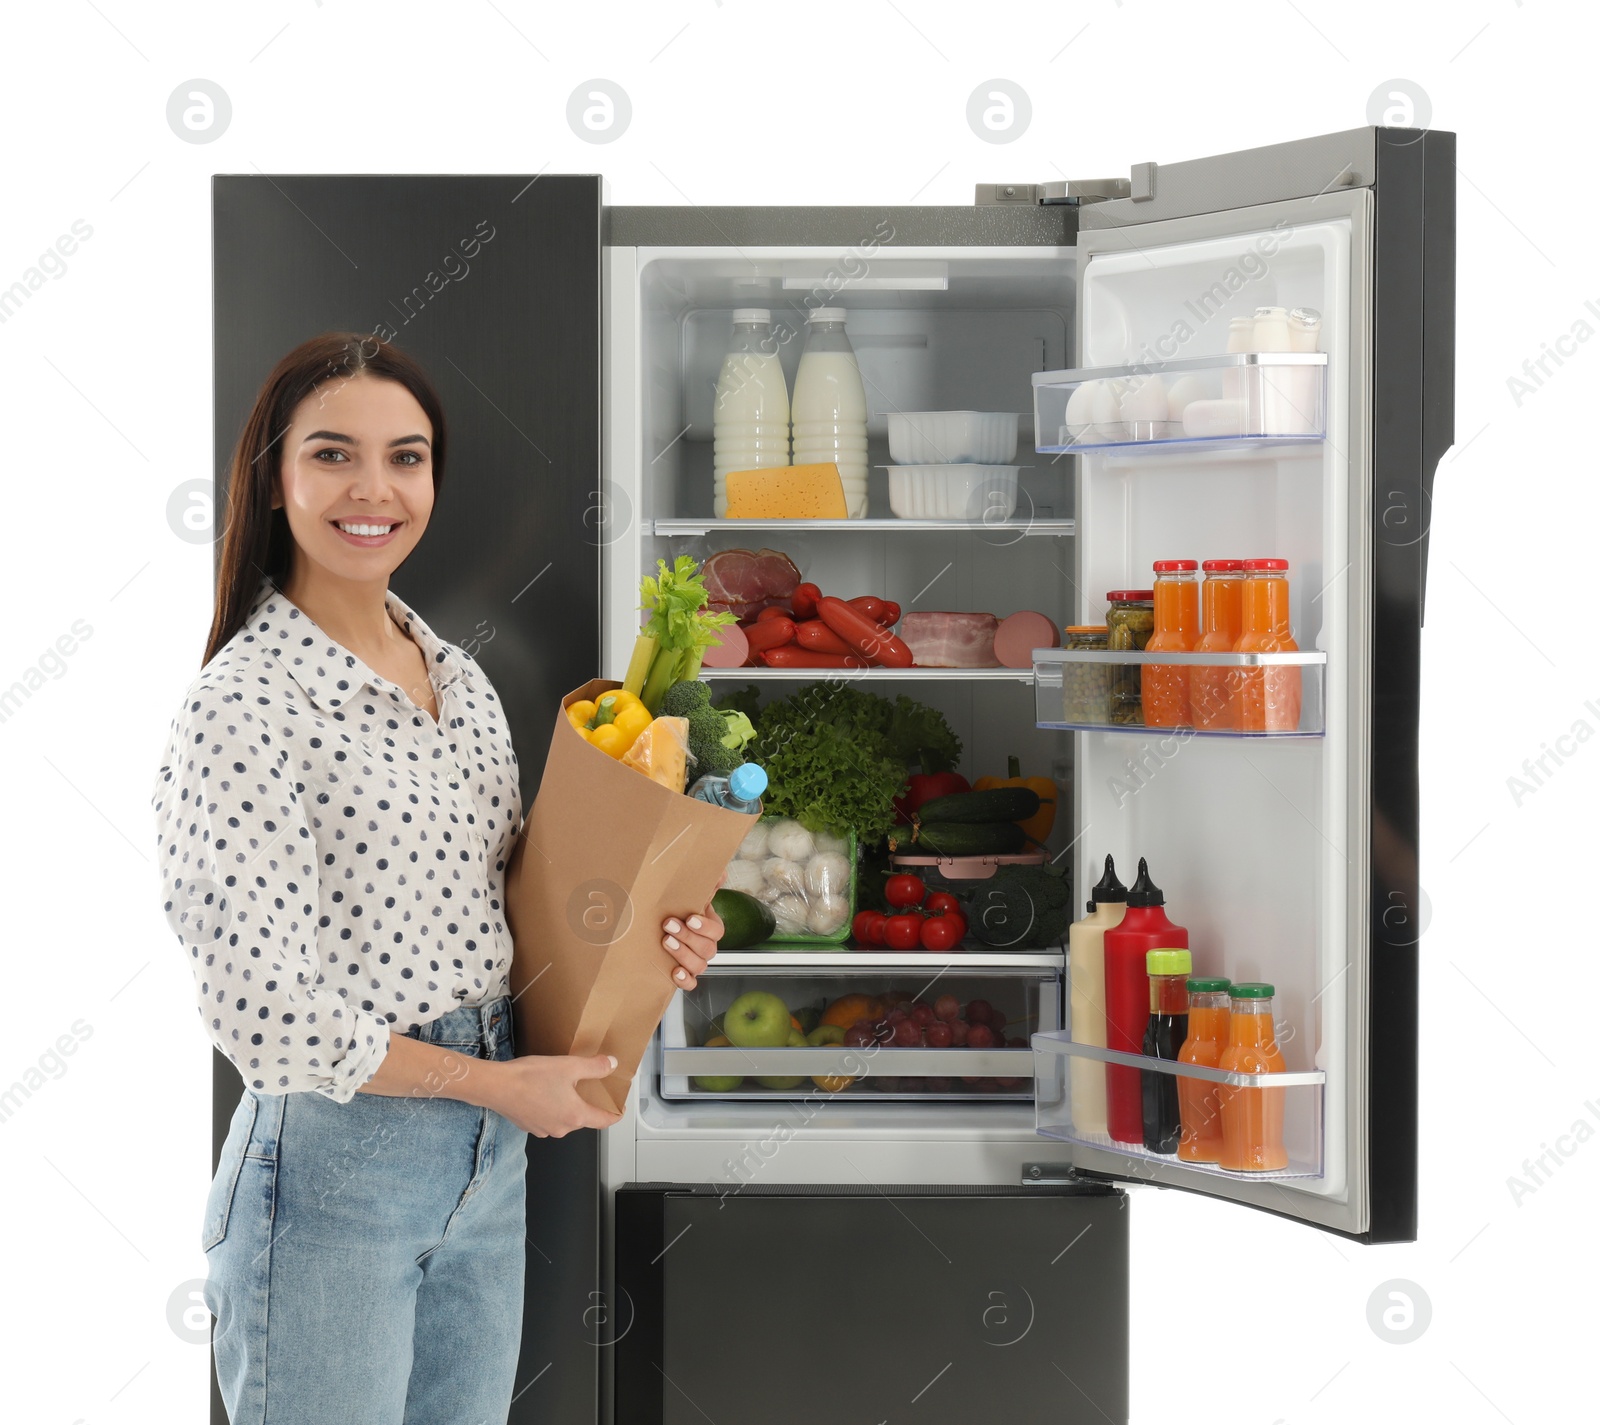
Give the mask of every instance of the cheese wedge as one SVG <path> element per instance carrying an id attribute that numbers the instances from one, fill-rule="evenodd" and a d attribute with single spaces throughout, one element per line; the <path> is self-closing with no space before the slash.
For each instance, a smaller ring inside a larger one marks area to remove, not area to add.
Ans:
<path id="1" fill-rule="evenodd" d="M 832 462 L 727 472 L 727 518 L 804 519 L 843 519 L 848 517 L 848 510 L 837 465 Z"/>
<path id="2" fill-rule="evenodd" d="M 661 785 L 676 793 L 683 794 L 686 784 L 688 721 L 685 717 L 656 717 L 641 733 L 621 759 L 622 764 L 637 769 Z"/>

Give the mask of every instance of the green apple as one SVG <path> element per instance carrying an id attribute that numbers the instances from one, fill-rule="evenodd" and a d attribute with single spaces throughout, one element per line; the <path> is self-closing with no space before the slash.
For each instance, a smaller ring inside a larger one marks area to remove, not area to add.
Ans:
<path id="1" fill-rule="evenodd" d="M 740 1047 L 780 1047 L 785 1045 L 792 1028 L 788 1009 L 782 999 L 768 992 L 752 991 L 740 996 L 728 1007 L 723 1017 L 723 1032 L 733 1045 Z"/>
<path id="2" fill-rule="evenodd" d="M 758 1076 L 756 1082 L 766 1088 L 777 1090 L 787 1090 L 797 1087 L 804 1079 L 805 1075 L 775 1075 L 773 1076 Z M 807 1037 L 791 1027 L 783 1047 L 807 1047 Z"/>
<path id="3" fill-rule="evenodd" d="M 806 1044 L 816 1047 L 844 1044 L 845 1030 L 840 1026 L 829 1024 L 816 1026 L 806 1035 Z"/>
<path id="4" fill-rule="evenodd" d="M 715 1092 L 729 1092 L 739 1087 L 743 1081 L 743 1076 L 737 1075 L 696 1076 L 692 1081 L 696 1087 L 704 1091 Z M 707 1040 L 705 1047 L 728 1047 L 731 1043 L 725 1036 L 718 1034 Z"/>

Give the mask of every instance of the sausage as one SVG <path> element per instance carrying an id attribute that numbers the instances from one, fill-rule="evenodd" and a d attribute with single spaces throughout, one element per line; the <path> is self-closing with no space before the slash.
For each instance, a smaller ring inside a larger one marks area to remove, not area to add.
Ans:
<path id="1" fill-rule="evenodd" d="M 811 619 L 797 623 L 795 641 L 801 648 L 820 653 L 848 654 L 853 651 L 848 644 L 819 619 Z"/>
<path id="2" fill-rule="evenodd" d="M 783 668 L 860 668 L 868 666 L 864 659 L 854 654 L 821 653 L 793 646 L 783 646 L 769 649 L 760 655 L 761 661 L 770 667 Z"/>
<path id="3" fill-rule="evenodd" d="M 744 629 L 750 655 L 757 655 L 767 650 L 793 643 L 795 634 L 795 625 L 792 619 L 785 615 L 757 622 Z"/>
<path id="4" fill-rule="evenodd" d="M 876 624 L 882 627 L 887 621 L 885 615 L 887 607 L 885 601 L 874 596 L 859 596 L 845 601 L 852 607 L 857 609 Z"/>
<path id="5" fill-rule="evenodd" d="M 818 612 L 824 622 L 858 653 L 872 661 L 891 667 L 910 667 L 914 660 L 910 648 L 890 631 L 879 626 L 858 609 L 839 599 L 826 596 L 819 601 Z"/>
<path id="6" fill-rule="evenodd" d="M 816 616 L 817 601 L 822 597 L 819 586 L 809 582 L 802 582 L 795 589 L 790 599 L 793 613 L 796 619 L 810 619 Z"/>
<path id="7" fill-rule="evenodd" d="M 884 627 L 892 627 L 899 622 L 902 614 L 901 606 L 891 600 L 883 600 L 883 612 L 880 621 Z"/>
<path id="8" fill-rule="evenodd" d="M 763 622 L 782 617 L 786 618 L 791 617 L 790 611 L 778 605 L 772 605 L 763 609 L 757 614 L 755 622 Z"/>
<path id="9" fill-rule="evenodd" d="M 703 662 L 706 667 L 719 668 L 736 668 L 745 664 L 749 656 L 748 642 L 743 629 L 735 624 L 723 626 L 715 630 L 717 641 L 707 645 L 703 652 Z"/>

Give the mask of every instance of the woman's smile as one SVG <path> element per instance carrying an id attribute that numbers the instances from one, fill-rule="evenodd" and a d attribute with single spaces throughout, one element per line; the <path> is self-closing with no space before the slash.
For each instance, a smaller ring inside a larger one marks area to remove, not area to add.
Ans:
<path id="1" fill-rule="evenodd" d="M 367 520 L 333 520 L 329 522 L 347 543 L 362 547 L 380 547 L 392 541 L 405 521 L 394 519 L 371 519 Z"/>

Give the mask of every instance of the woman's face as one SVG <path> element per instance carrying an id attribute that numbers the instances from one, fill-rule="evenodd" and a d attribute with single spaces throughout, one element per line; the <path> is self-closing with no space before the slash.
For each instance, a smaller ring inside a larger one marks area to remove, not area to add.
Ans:
<path id="1" fill-rule="evenodd" d="M 284 508 L 297 549 L 296 556 L 339 578 L 359 582 L 384 581 L 409 555 L 424 532 L 433 507 L 432 426 L 415 397 L 399 382 L 366 374 L 327 382 L 299 403 L 280 446 L 279 485 L 272 504 Z"/>

